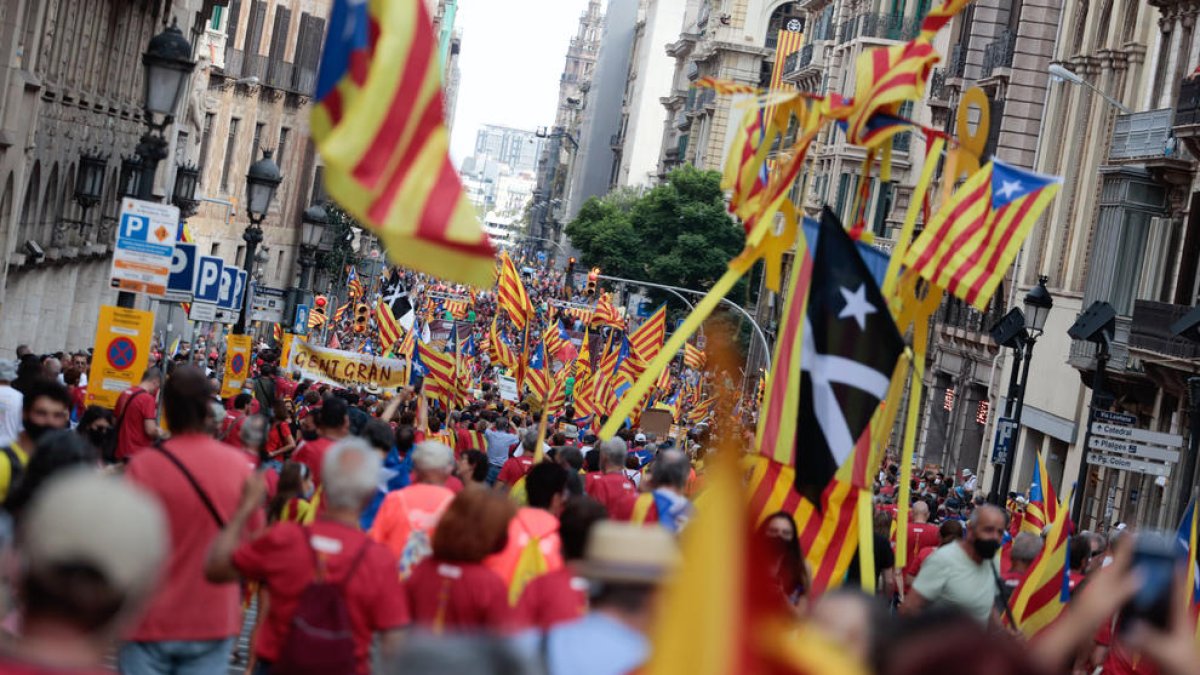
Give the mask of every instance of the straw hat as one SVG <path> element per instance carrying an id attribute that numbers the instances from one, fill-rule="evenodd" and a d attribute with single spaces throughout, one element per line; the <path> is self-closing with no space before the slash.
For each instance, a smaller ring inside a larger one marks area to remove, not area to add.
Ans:
<path id="1" fill-rule="evenodd" d="M 674 539 L 663 527 L 647 527 L 611 521 L 602 521 L 595 524 L 590 533 L 584 559 L 575 564 L 576 570 L 583 576 L 602 581 L 655 584 L 676 567 L 679 561 L 679 553 Z"/>

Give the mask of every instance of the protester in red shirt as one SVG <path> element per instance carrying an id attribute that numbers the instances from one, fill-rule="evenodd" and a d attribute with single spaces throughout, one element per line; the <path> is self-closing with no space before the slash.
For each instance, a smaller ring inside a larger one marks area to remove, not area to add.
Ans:
<path id="1" fill-rule="evenodd" d="M 293 456 L 293 460 L 307 465 L 318 488 L 322 485 L 321 471 L 324 455 L 335 442 L 349 435 L 349 420 L 347 403 L 341 398 L 331 396 L 326 398 L 316 413 L 316 426 L 319 436 L 314 440 L 305 440 L 298 448 Z"/>
<path id="2" fill-rule="evenodd" d="M 396 560 L 386 548 L 370 540 L 358 527 L 360 512 L 375 492 L 382 461 L 378 453 L 360 439 L 343 439 L 330 448 L 324 459 L 324 515 L 307 528 L 294 523 L 277 523 L 254 540 L 238 545 L 249 518 L 260 509 L 265 493 L 265 483 L 256 475 L 248 482 L 237 512 L 213 544 L 204 571 L 210 581 L 225 582 L 243 578 L 265 584 L 269 594 L 268 614 L 257 637 L 255 651 L 259 665 L 268 668 L 279 660 L 303 594 L 318 577 L 318 568 L 325 579 L 341 585 L 353 633 L 357 673 L 370 673 L 370 649 L 374 633 L 383 633 L 382 644 L 385 658 L 399 646 L 400 628 L 410 622 L 405 597 L 396 574 Z"/>
<path id="3" fill-rule="evenodd" d="M 510 599 L 515 603 L 516 597 L 512 594 L 521 589 L 530 580 L 525 578 L 516 579 L 523 558 L 531 554 L 525 550 L 535 542 L 541 557 L 539 568 L 544 572 L 555 571 L 563 566 L 560 541 L 558 516 L 561 512 L 568 484 L 568 471 L 552 461 L 543 461 L 532 468 L 524 478 L 528 507 L 521 507 L 509 525 L 508 541 L 504 550 L 486 559 L 485 564 L 499 575 L 510 590 Z"/>
<path id="4" fill-rule="evenodd" d="M 419 563 L 404 585 L 414 623 L 424 630 L 439 634 L 446 632 L 488 630 L 502 633 L 516 626 L 508 598 L 508 589 L 498 575 L 482 563 L 485 558 L 503 550 L 507 544 L 509 523 L 516 508 L 508 498 L 494 491 L 483 489 L 468 489 L 457 495 L 439 521 L 432 542 L 432 556 Z"/>
<path id="5" fill-rule="evenodd" d="M 162 382 L 162 373 L 158 368 L 152 367 L 146 370 L 139 385 L 123 392 L 118 399 L 114 409 L 116 420 L 117 437 L 116 460 L 127 461 L 138 451 L 149 446 L 163 434 L 158 425 L 158 417 L 155 399 Z"/>
<path id="6" fill-rule="evenodd" d="M 607 512 L 600 503 L 584 495 L 569 499 L 562 509 L 559 531 L 562 556 L 567 565 L 539 576 L 528 583 L 521 595 L 516 609 L 517 621 L 522 627 L 533 627 L 544 630 L 556 624 L 579 619 L 586 613 L 589 587 L 586 580 L 578 576 L 570 563 L 583 559 L 588 536 L 594 524 L 607 518 Z"/>
<path id="7" fill-rule="evenodd" d="M 253 398 L 249 393 L 238 393 L 234 398 L 232 410 L 227 410 L 226 416 L 222 423 L 217 438 L 221 441 L 236 448 L 245 449 L 240 437 L 241 429 L 247 417 L 250 404 Z"/>
<path id="8" fill-rule="evenodd" d="M 1011 596 L 1042 549 L 1043 543 L 1040 537 L 1030 532 L 1022 532 L 1011 542 L 1009 556 L 1010 566 L 1001 572 L 1001 579 Z"/>
<path id="9" fill-rule="evenodd" d="M 939 544 L 939 531 L 938 527 L 928 522 L 929 516 L 929 508 L 927 503 L 921 500 L 917 500 L 912 503 L 910 513 L 911 519 L 908 525 L 906 553 L 906 559 L 907 563 L 903 570 L 906 590 L 910 586 L 919 569 L 918 554 L 922 548 L 932 547 L 936 548 Z"/>
<path id="10" fill-rule="evenodd" d="M 624 467 L 627 454 L 625 442 L 617 436 L 601 443 L 596 449 L 600 454 L 600 473 L 594 477 L 590 476 L 585 486 L 587 494 L 601 503 L 608 511 L 610 517 L 616 520 L 628 520 L 632 514 L 633 505 L 636 500 L 637 494 L 635 484 L 624 474 Z"/>
<path id="11" fill-rule="evenodd" d="M 507 492 L 523 477 L 528 473 L 533 466 L 538 440 L 538 430 L 534 428 L 526 432 L 522 438 L 520 454 L 509 458 L 502 467 L 497 478 L 497 486 Z"/>
<path id="12" fill-rule="evenodd" d="M 14 587 L 20 598 L 20 634 L 0 647 L 0 672 L 9 675 L 89 675 L 108 671 L 103 667 L 118 638 L 154 590 L 169 546 L 166 519 L 153 497 L 123 481 L 84 470 L 64 470 L 39 487 L 29 507 L 23 512 L 17 550 L 21 562 L 12 567 L 20 572 Z"/>
<path id="13" fill-rule="evenodd" d="M 916 568 L 918 572 L 926 559 L 939 548 L 948 544 L 956 542 L 963 537 L 963 525 L 962 521 L 956 520 L 947 520 L 942 522 L 938 529 L 939 537 L 937 545 L 924 547 L 919 550 L 915 556 Z M 906 582 L 909 586 L 912 580 L 910 577 Z"/>
<path id="14" fill-rule="evenodd" d="M 168 518 L 171 546 L 163 581 L 140 624 L 119 651 L 121 672 L 159 672 L 161 663 L 173 663 L 176 669 L 193 672 L 216 672 L 225 670 L 234 641 L 241 629 L 241 608 L 237 584 L 212 584 L 204 579 L 203 564 L 213 539 L 237 508 L 245 479 L 253 472 L 253 460 L 243 452 L 204 435 L 211 414 L 209 384 L 202 371 L 192 366 L 179 366 L 163 386 L 163 401 L 166 420 L 174 436 L 155 448 L 139 451 L 129 462 L 125 474 L 130 481 L 149 490 L 161 504 Z M 255 512 L 249 523 L 251 531 L 262 525 L 262 512 Z"/>

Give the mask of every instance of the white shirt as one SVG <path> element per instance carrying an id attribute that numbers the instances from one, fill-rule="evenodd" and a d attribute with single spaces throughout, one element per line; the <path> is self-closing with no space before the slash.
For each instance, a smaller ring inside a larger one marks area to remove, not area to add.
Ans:
<path id="1" fill-rule="evenodd" d="M 8 384 L 0 384 L 0 444 L 6 445 L 15 440 L 23 428 L 22 421 L 22 413 L 23 395 Z"/>

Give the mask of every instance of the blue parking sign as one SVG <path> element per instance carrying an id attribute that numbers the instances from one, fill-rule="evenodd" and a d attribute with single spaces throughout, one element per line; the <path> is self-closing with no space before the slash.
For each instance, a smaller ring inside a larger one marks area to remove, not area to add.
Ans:
<path id="1" fill-rule="evenodd" d="M 199 256 L 196 265 L 195 283 L 193 289 L 193 293 L 196 301 L 214 304 L 218 303 L 220 299 L 221 281 L 223 274 L 224 264 L 221 258 L 213 256 Z"/>

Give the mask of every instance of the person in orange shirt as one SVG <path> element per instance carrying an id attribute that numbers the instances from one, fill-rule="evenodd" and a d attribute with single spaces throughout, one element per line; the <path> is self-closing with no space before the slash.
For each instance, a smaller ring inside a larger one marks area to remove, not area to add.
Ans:
<path id="1" fill-rule="evenodd" d="M 401 577 L 407 578 L 414 566 L 430 554 L 434 531 L 439 520 L 455 495 L 445 484 L 454 469 L 453 451 L 446 445 L 432 441 L 426 441 L 417 445 L 413 453 L 414 483 L 407 487 L 390 492 L 384 499 L 368 534 L 374 540 L 387 546 L 398 559 Z"/>
<path id="2" fill-rule="evenodd" d="M 522 588 L 538 574 L 554 571 L 562 567 L 561 547 L 558 517 L 561 513 L 569 475 L 566 469 L 552 461 L 543 461 L 532 468 L 525 477 L 525 485 L 529 506 L 520 508 L 509 524 L 507 545 L 501 552 L 486 559 L 484 564 L 497 573 L 510 590 L 510 601 L 514 606 Z M 520 570 L 525 577 L 518 579 L 518 567 L 527 547 L 536 540 L 541 553 L 540 570 Z"/>

